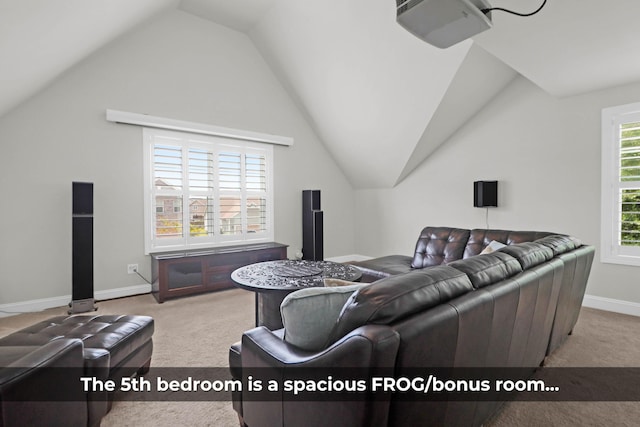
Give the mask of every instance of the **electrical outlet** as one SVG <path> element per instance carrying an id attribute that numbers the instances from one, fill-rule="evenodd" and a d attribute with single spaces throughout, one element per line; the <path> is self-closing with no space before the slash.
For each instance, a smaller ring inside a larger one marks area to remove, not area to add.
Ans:
<path id="1" fill-rule="evenodd" d="M 136 274 L 138 271 L 138 264 L 128 264 L 127 268 L 128 274 Z"/>

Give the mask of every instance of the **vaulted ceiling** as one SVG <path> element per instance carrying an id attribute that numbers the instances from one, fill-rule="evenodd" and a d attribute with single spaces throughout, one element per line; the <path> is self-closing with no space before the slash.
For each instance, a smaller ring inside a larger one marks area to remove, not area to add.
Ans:
<path id="1" fill-rule="evenodd" d="M 493 28 L 446 50 L 437 49 L 409 34 L 395 22 L 395 1 L 325 0 L 315 2 L 295 0 L 108 0 L 89 2 L 85 0 L 0 0 L 0 117 L 43 88 L 63 72 L 110 41 L 161 12 L 176 8 L 244 33 L 250 37 L 338 163 L 355 188 L 390 188 L 397 184 L 520 74 L 553 96 L 562 97 L 640 81 L 640 55 L 636 55 L 640 29 L 635 20 L 640 14 L 640 3 L 636 0 L 550 0 L 539 14 L 526 18 L 494 11 Z M 536 9 L 543 0 L 490 0 L 492 6 L 528 12 Z"/>

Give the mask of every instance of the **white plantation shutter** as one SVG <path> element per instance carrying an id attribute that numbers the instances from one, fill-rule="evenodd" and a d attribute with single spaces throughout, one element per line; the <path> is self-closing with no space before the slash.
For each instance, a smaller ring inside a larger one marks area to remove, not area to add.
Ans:
<path id="1" fill-rule="evenodd" d="M 154 184 L 158 189 L 169 190 L 182 190 L 182 148 L 178 145 L 171 145 L 160 142 L 154 145 L 154 157 L 153 161 L 154 175 Z"/>
<path id="2" fill-rule="evenodd" d="M 640 120 L 629 122 L 633 117 L 628 117 L 624 122 L 618 124 L 619 132 L 619 186 L 620 202 L 619 244 L 623 246 L 635 246 L 640 247 Z"/>
<path id="3" fill-rule="evenodd" d="M 258 154 L 248 153 L 245 158 L 246 162 L 246 166 L 245 168 L 246 172 L 247 190 L 251 191 L 262 192 L 267 191 L 266 182 L 266 163 L 264 155 Z"/>
<path id="4" fill-rule="evenodd" d="M 214 152 L 211 148 L 188 147 L 188 164 L 189 202 L 189 237 L 196 239 L 208 238 L 212 239 L 214 235 L 213 221 L 214 213 Z"/>
<path id="5" fill-rule="evenodd" d="M 602 162 L 602 261 L 609 262 L 640 265 L 640 103 L 604 109 L 602 119 Z"/>
<path id="6" fill-rule="evenodd" d="M 153 146 L 153 155 L 152 162 L 154 195 L 153 199 L 155 215 L 154 220 L 155 240 L 163 240 L 168 244 L 176 245 L 182 243 L 183 228 L 182 201 L 183 179 L 183 170 L 182 147 L 177 139 L 164 137 L 166 138 L 159 138 Z"/>
<path id="7" fill-rule="evenodd" d="M 272 149 L 271 145 L 155 129 L 145 129 L 145 242 L 147 253 L 161 251 L 273 240 L 271 170 Z"/>
<path id="8" fill-rule="evenodd" d="M 226 149 L 218 154 L 218 160 L 219 170 L 218 179 L 220 191 L 219 196 L 220 200 L 219 229 L 220 234 L 228 238 L 232 239 L 243 232 L 241 191 L 242 187 L 242 154 L 239 152 L 234 152 L 232 147 Z"/>
<path id="9" fill-rule="evenodd" d="M 241 162 L 242 154 L 237 152 L 224 151 L 219 153 L 218 157 L 219 171 L 219 185 L 221 191 L 237 191 L 241 190 L 242 164 Z"/>
<path id="10" fill-rule="evenodd" d="M 267 196 L 267 172 L 266 159 L 264 155 L 257 153 L 247 153 L 245 157 L 245 175 L 246 203 L 247 231 L 250 233 L 264 233 L 267 229 L 267 207 L 270 203 Z"/>
<path id="11" fill-rule="evenodd" d="M 271 203 L 271 198 L 267 191 L 268 170 L 267 165 L 267 152 L 250 147 L 230 146 L 223 146 L 218 154 L 218 175 L 220 208 L 219 221 L 219 231 L 222 236 L 221 240 L 233 239 L 235 235 L 245 235 L 249 238 L 259 238 L 269 232 L 269 217 L 268 210 Z"/>

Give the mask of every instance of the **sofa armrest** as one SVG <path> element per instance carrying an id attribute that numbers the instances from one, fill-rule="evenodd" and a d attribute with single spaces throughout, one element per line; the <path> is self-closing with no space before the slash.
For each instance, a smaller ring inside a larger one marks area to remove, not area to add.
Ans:
<path id="1" fill-rule="evenodd" d="M 89 377 L 95 377 L 102 381 L 109 380 L 110 364 L 110 354 L 107 350 L 98 348 L 84 348 L 84 376 Z M 102 418 L 109 412 L 111 403 L 110 394 L 105 390 L 96 390 L 87 394 L 88 416 L 88 426 L 99 426 Z"/>
<path id="2" fill-rule="evenodd" d="M 0 390 L 5 390 L 10 385 L 29 378 L 39 373 L 38 369 L 49 368 L 77 368 L 82 372 L 83 366 L 83 345 L 81 339 L 61 339 L 51 341 L 41 346 L 0 346 L 0 359 L 2 366 L 0 366 Z"/>
<path id="3" fill-rule="evenodd" d="M 83 356 L 83 342 L 79 339 L 57 339 L 40 346 L 0 346 L 0 359 L 2 363 L 0 370 L 0 425 L 7 426 L 39 425 L 45 419 L 50 425 L 87 426 L 87 406 L 86 397 L 79 379 L 83 374 L 84 365 Z"/>
<path id="4" fill-rule="evenodd" d="M 276 334 L 263 326 L 245 332 L 242 337 L 241 356 L 243 376 L 250 375 L 256 369 L 268 378 L 280 380 L 292 376 L 293 369 L 310 368 L 310 373 L 324 375 L 322 368 L 328 369 L 327 374 L 331 374 L 331 369 L 350 368 L 358 368 L 359 373 L 369 376 L 384 368 L 389 369 L 388 374 L 393 369 L 400 341 L 399 335 L 391 327 L 380 325 L 365 325 L 352 331 L 327 348 L 317 352 L 304 351 L 284 341 Z M 326 420 L 331 419 L 333 426 L 370 427 L 387 426 L 390 401 L 371 397 L 367 399 L 351 401 L 321 401 L 301 402 L 293 400 L 280 389 L 279 392 L 268 394 L 269 401 L 259 401 L 248 399 L 243 395 L 242 408 L 244 422 L 250 427 L 282 425 L 304 425 L 310 427 L 326 425 Z"/>
<path id="5" fill-rule="evenodd" d="M 283 367 L 287 366 L 308 367 L 393 367 L 399 343 L 399 334 L 389 327 L 382 325 L 365 325 L 352 331 L 327 348 L 316 352 L 306 351 L 288 343 L 279 336 L 265 327 L 261 326 L 245 332 L 242 339 L 242 351 L 241 355 L 243 367 Z"/>

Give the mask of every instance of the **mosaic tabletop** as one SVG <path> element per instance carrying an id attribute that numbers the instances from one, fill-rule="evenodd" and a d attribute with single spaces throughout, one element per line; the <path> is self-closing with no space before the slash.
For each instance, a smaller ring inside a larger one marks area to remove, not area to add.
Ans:
<path id="1" fill-rule="evenodd" d="M 350 265 L 327 261 L 289 260 L 279 260 L 253 264 L 242 267 L 234 271 L 231 276 L 232 280 L 240 286 L 268 290 L 288 290 L 296 288 L 317 287 L 323 287 L 323 278 L 333 278 L 354 281 L 359 279 L 362 275 L 359 269 Z"/>

